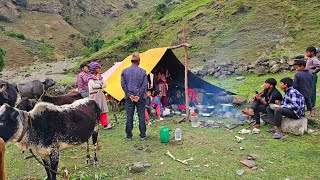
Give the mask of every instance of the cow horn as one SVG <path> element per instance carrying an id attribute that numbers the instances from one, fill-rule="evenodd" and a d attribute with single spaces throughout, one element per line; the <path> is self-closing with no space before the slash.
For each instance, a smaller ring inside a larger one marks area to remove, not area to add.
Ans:
<path id="1" fill-rule="evenodd" d="M 7 90 L 7 84 L 5 83 L 0 84 L 2 85 L 1 90 L 0 88 L 0 93 L 2 93 Z"/>

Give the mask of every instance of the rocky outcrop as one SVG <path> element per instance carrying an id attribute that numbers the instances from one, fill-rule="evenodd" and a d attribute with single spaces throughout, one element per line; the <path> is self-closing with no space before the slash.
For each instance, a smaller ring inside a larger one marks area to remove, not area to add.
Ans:
<path id="1" fill-rule="evenodd" d="M 59 1 L 45 0 L 37 1 L 32 1 L 32 3 L 28 3 L 26 7 L 27 10 L 32 11 L 42 12 L 46 13 L 50 13 L 61 14 L 63 11 L 63 6 Z"/>
<path id="2" fill-rule="evenodd" d="M 0 21 L 9 22 L 15 22 L 16 20 L 20 15 L 20 14 L 17 10 L 15 5 L 10 1 L 0 1 Z"/>
<path id="3" fill-rule="evenodd" d="M 107 0 L 77 0 L 71 1 L 61 0 L 64 6 L 64 13 L 81 16 L 85 14 L 91 16 L 101 18 L 105 17 L 109 17 L 111 18 L 120 16 L 122 13 L 122 11 L 118 9 L 117 8 L 113 3 Z M 137 2 L 133 0 L 129 2 L 134 6 L 136 6 Z"/>
<path id="4" fill-rule="evenodd" d="M 247 63 L 249 64 L 243 64 L 236 62 L 232 62 L 234 61 L 219 63 L 216 60 L 208 61 L 206 65 L 201 69 L 196 70 L 192 70 L 192 72 L 199 76 L 213 76 L 218 79 L 223 80 L 230 76 L 240 76 L 253 73 L 259 76 L 264 75 L 268 73 L 276 73 L 288 71 L 295 71 L 294 64 L 295 60 L 306 60 L 304 55 L 297 55 L 292 58 L 284 57 L 280 58 L 266 59 L 259 60 L 253 64 Z"/>

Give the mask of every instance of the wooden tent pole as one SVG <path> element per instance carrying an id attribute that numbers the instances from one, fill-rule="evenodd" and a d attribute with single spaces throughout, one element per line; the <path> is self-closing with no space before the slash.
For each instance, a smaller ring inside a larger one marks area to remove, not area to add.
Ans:
<path id="1" fill-rule="evenodd" d="M 0 138 L 0 178 L 1 180 L 5 180 L 5 171 L 4 164 L 5 158 L 4 160 L 5 150 L 5 144 L 3 140 L 3 139 Z"/>
<path id="2" fill-rule="evenodd" d="M 188 53 L 187 46 L 184 46 L 185 54 L 185 98 L 186 114 L 186 122 L 189 122 L 190 118 L 189 104 L 188 87 Z M 185 27 L 183 29 L 183 35 L 184 41 L 183 39 L 183 44 L 187 44 L 187 40 L 186 36 Z"/>

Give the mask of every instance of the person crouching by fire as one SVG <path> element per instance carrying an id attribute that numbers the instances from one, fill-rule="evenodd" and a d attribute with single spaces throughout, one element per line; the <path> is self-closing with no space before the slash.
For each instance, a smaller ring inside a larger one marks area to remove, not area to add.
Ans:
<path id="1" fill-rule="evenodd" d="M 264 90 L 260 93 L 256 92 L 256 95 L 254 96 L 254 100 L 250 109 L 242 111 L 245 114 L 250 116 L 254 118 L 255 122 L 251 127 L 254 128 L 260 128 L 260 112 L 267 114 L 267 107 L 271 104 L 276 104 L 281 105 L 282 97 L 281 93 L 280 93 L 276 87 L 277 83 L 277 82 L 274 78 L 270 78 L 265 81 L 264 86 Z"/>

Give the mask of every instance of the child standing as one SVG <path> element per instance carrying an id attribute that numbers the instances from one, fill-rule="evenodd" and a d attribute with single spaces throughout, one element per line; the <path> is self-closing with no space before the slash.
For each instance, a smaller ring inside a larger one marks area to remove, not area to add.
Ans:
<path id="1" fill-rule="evenodd" d="M 306 65 L 306 69 L 312 74 L 313 78 L 312 92 L 311 99 L 312 103 L 312 107 L 315 107 L 316 101 L 316 86 L 318 77 L 317 74 L 320 70 L 320 63 L 319 59 L 315 56 L 316 54 L 316 48 L 312 46 L 311 46 L 306 49 L 306 55 L 308 58 Z"/>
<path id="2" fill-rule="evenodd" d="M 152 89 L 148 89 L 147 94 L 146 104 L 145 113 L 146 121 L 147 121 L 149 126 L 152 126 L 152 124 L 150 120 L 151 120 L 149 114 L 151 115 L 151 110 L 152 106 L 151 108 L 152 96 Z"/>
<path id="3" fill-rule="evenodd" d="M 100 73 L 101 66 L 99 63 L 93 62 L 89 64 L 90 68 L 90 74 L 88 83 L 89 91 L 89 99 L 93 100 L 97 103 L 101 110 L 100 121 L 101 125 L 105 128 L 103 129 L 111 129 L 112 127 L 112 125 L 108 122 L 108 118 L 107 114 L 108 112 L 108 108 L 107 103 L 105 99 L 105 96 L 102 89 L 106 87 L 105 81 L 103 79 Z"/>
<path id="4" fill-rule="evenodd" d="M 78 87 L 78 91 L 81 95 L 84 98 L 89 96 L 88 81 L 89 76 L 88 74 L 89 68 L 88 64 L 84 63 L 80 65 L 81 72 L 77 75 L 77 79 L 76 86 Z"/>
<path id="5" fill-rule="evenodd" d="M 306 63 L 305 61 L 301 60 L 297 61 L 296 61 L 294 65 L 297 72 L 294 77 L 294 79 L 293 88 L 299 91 L 304 97 L 308 112 L 309 110 L 310 112 L 310 117 L 312 114 L 312 101 L 311 103 L 312 87 L 313 84 L 312 79 L 312 75 L 309 71 L 305 69 Z"/>

